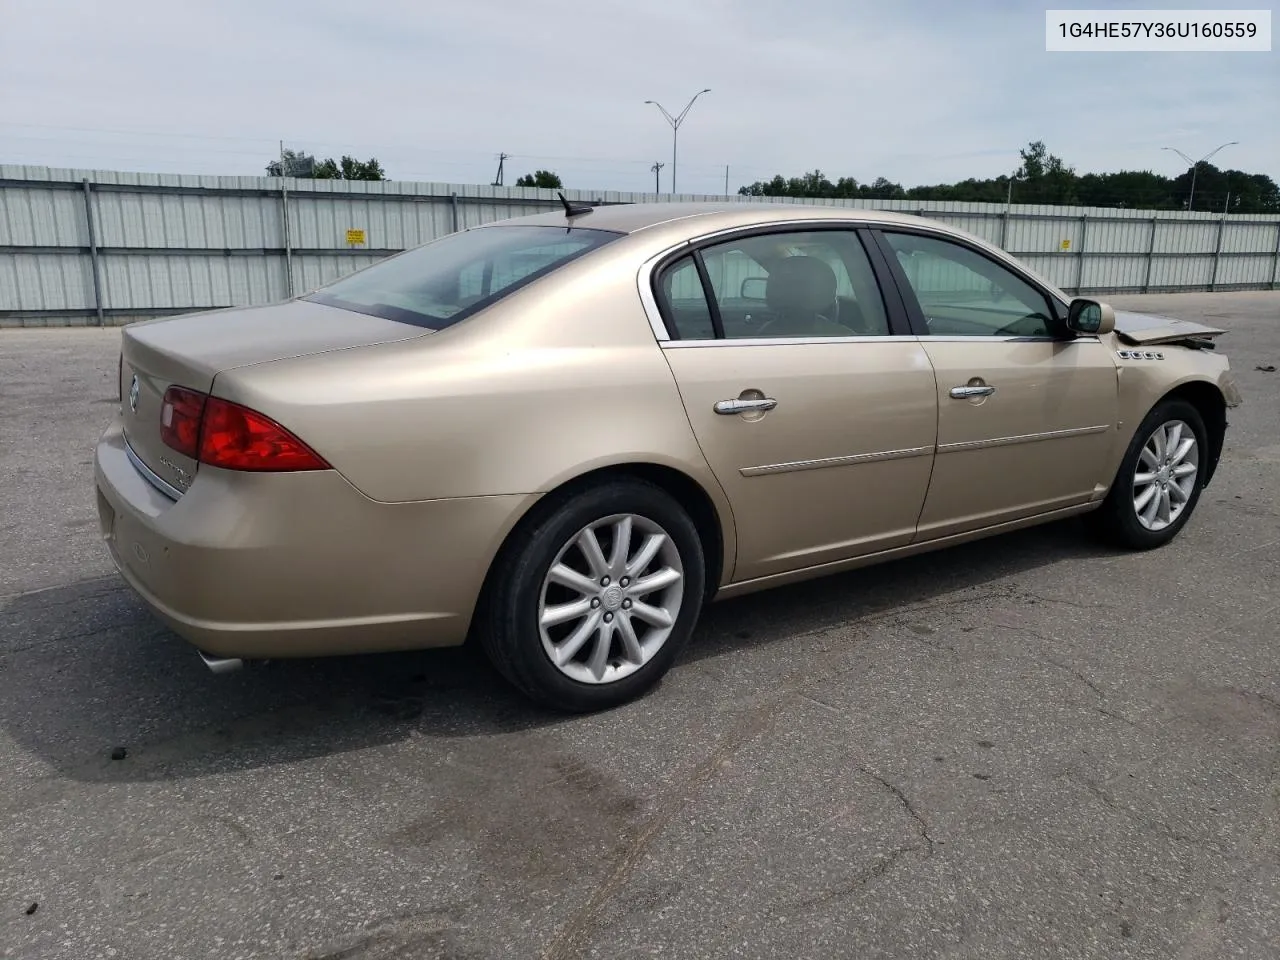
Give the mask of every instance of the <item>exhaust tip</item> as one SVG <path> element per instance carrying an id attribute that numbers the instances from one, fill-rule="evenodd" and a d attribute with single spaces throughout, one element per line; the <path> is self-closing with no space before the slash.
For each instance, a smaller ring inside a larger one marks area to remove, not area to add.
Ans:
<path id="1" fill-rule="evenodd" d="M 224 658 L 212 656 L 197 648 L 198 654 L 208 669 L 215 674 L 224 674 L 234 672 L 244 667 L 244 661 L 239 658 Z"/>

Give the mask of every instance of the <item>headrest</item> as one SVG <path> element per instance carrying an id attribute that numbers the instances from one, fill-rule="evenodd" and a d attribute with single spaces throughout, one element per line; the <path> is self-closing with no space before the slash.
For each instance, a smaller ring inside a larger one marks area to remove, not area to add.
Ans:
<path id="1" fill-rule="evenodd" d="M 785 259 L 776 264 L 767 277 L 766 302 L 771 309 L 781 314 L 805 314 L 816 313 L 828 307 L 836 298 L 837 280 L 833 269 L 820 259 L 806 256 L 798 256 Z"/>

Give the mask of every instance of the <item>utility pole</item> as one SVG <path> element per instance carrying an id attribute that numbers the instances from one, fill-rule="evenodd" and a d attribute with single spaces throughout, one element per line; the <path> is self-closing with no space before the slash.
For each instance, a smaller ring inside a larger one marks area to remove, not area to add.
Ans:
<path id="1" fill-rule="evenodd" d="M 676 194 L 678 129 L 688 114 L 695 101 L 704 93 L 710 92 L 710 88 L 705 88 L 694 95 L 683 110 L 676 116 L 672 116 L 661 104 L 653 100 L 648 100 L 644 103 L 654 105 L 660 111 L 671 126 L 673 131 L 672 170 L 672 183 L 671 194 Z"/>
<path id="2" fill-rule="evenodd" d="M 728 197 L 729 195 L 729 165 L 726 164 L 725 171 L 725 196 Z"/>
<path id="3" fill-rule="evenodd" d="M 660 193 L 660 170 L 665 164 L 659 161 L 655 161 L 655 163 L 650 167 L 655 176 L 655 194 Z"/>
<path id="4" fill-rule="evenodd" d="M 504 161 L 510 157 L 504 153 L 500 153 L 496 175 L 492 185 L 497 186 L 502 186 L 504 177 Z"/>
<path id="5" fill-rule="evenodd" d="M 1165 146 L 1160 149 L 1177 153 L 1181 157 L 1189 164 L 1192 175 L 1188 205 L 1189 212 L 1193 209 L 1194 193 L 1198 164 L 1205 162 L 1226 146 L 1237 145 L 1239 141 L 1231 141 L 1221 145 L 1198 160 L 1193 160 L 1184 153 L 1176 148 Z"/>

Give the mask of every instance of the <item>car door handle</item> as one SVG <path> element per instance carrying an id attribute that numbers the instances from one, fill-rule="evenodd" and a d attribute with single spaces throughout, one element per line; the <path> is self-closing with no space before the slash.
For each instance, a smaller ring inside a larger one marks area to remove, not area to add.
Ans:
<path id="1" fill-rule="evenodd" d="M 954 387 L 950 389 L 950 397 L 956 399 L 967 399 L 975 397 L 989 396 L 995 393 L 996 387 L 989 385 L 967 385 Z"/>
<path id="2" fill-rule="evenodd" d="M 749 412 L 772 410 L 777 404 L 776 399 L 767 398 L 749 399 L 737 398 L 719 401 L 714 404 L 714 410 L 717 414 L 726 415 L 734 415 Z"/>

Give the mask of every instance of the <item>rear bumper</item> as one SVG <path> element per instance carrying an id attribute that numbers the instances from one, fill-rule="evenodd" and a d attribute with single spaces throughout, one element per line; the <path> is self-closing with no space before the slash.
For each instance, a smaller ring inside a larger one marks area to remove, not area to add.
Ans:
<path id="1" fill-rule="evenodd" d="M 369 500 L 334 471 L 252 475 L 201 467 L 188 491 L 176 501 L 146 478 L 131 460 L 118 421 L 103 434 L 96 449 L 95 473 L 101 534 L 120 573 L 153 612 L 181 636 L 210 655 L 248 659 L 306 657 L 458 645 L 464 641 L 478 594 L 492 557 L 533 496 L 469 498 L 390 504 Z"/>

